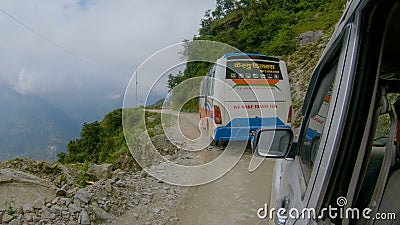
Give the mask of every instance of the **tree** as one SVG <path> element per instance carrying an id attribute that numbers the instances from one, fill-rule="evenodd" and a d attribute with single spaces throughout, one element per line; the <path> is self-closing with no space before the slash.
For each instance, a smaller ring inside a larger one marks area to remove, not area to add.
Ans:
<path id="1" fill-rule="evenodd" d="M 101 122 L 96 121 L 92 123 L 84 123 L 80 134 L 80 138 L 70 141 L 67 146 L 67 153 L 58 153 L 58 161 L 61 163 L 82 163 L 86 162 L 99 164 L 107 162 L 112 162 L 117 159 L 121 155 L 129 155 L 129 151 L 126 143 L 122 125 L 122 109 L 118 109 L 107 114 Z M 133 130 L 137 128 L 137 124 L 140 120 L 140 117 L 136 118 L 133 118 L 132 123 Z M 138 116 L 136 115 L 140 113 L 135 113 L 134 116 Z"/>
<path id="2" fill-rule="evenodd" d="M 171 92 L 173 88 L 181 82 L 183 81 L 183 74 L 180 70 L 177 75 L 171 74 L 168 75 L 167 87 L 169 90 L 169 92 Z"/>

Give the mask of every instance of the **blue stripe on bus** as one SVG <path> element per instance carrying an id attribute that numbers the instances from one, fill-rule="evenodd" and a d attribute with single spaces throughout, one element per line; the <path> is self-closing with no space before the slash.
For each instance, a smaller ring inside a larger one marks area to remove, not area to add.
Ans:
<path id="1" fill-rule="evenodd" d="M 290 128 L 290 126 L 284 124 L 279 118 L 275 117 L 269 118 L 236 118 L 231 121 L 225 126 L 215 128 L 214 133 L 214 140 L 218 141 L 221 140 L 225 141 L 232 140 L 250 140 L 254 137 L 250 133 L 257 130 L 257 129 L 270 127 L 271 128 Z"/>
<path id="2" fill-rule="evenodd" d="M 307 131 L 306 136 L 306 140 L 311 141 L 315 136 L 319 136 L 322 134 L 317 131 L 310 128 L 308 128 Z"/>

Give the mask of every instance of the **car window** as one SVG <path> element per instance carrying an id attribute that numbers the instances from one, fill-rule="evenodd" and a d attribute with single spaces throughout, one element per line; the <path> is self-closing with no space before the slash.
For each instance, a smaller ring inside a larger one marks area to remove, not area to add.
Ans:
<path id="1" fill-rule="evenodd" d="M 336 63 L 328 69 L 322 81 L 316 91 L 315 99 L 312 104 L 312 107 L 309 114 L 308 118 L 305 119 L 306 126 L 301 131 L 305 133 L 301 136 L 302 140 L 299 143 L 299 157 L 301 164 L 301 168 L 307 185 L 310 179 L 313 168 L 315 161 L 316 156 L 318 152 L 320 141 L 323 134 L 326 122 L 326 118 L 328 114 L 330 104 L 332 89 L 334 85 L 334 80 L 337 68 L 337 63 Z"/>

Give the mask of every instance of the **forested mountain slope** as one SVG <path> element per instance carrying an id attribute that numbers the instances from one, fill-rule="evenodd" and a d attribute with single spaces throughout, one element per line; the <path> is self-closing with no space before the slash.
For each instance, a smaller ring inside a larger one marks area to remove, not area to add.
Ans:
<path id="1" fill-rule="evenodd" d="M 244 52 L 250 52 L 282 57 L 287 62 L 290 78 L 295 120 L 294 125 L 298 126 L 300 122 L 299 110 L 308 87 L 308 83 L 314 68 L 337 23 L 345 8 L 346 0 L 313 0 L 309 1 L 303 0 L 216 0 L 216 9 L 207 11 L 201 22 L 201 27 L 199 31 L 199 35 L 194 37 L 193 40 L 208 40 L 221 42 L 232 46 Z M 196 63 L 189 63 L 183 75 L 183 80 L 196 76 L 204 76 L 209 68 L 211 63 Z M 188 111 L 197 111 L 197 100 L 188 103 L 185 108 Z M 190 52 L 186 56 L 190 57 Z"/>

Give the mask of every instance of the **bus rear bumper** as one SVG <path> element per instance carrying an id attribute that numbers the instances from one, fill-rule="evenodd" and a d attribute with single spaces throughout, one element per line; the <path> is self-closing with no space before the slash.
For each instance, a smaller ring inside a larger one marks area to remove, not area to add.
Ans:
<path id="1" fill-rule="evenodd" d="M 234 140 L 238 141 L 243 140 L 251 140 L 253 137 L 252 131 L 253 132 L 260 128 L 252 128 L 246 127 L 248 128 L 238 127 L 219 127 L 215 129 L 214 140 L 219 141 L 227 141 Z"/>
<path id="2" fill-rule="evenodd" d="M 255 131 L 261 128 L 274 127 L 280 127 L 284 126 L 287 127 L 291 127 L 284 124 L 280 119 L 275 117 L 276 118 L 238 118 L 234 119 L 225 126 L 221 126 L 214 129 L 214 140 L 219 141 L 231 141 L 229 140 L 239 141 L 252 140 L 254 135 Z"/>

